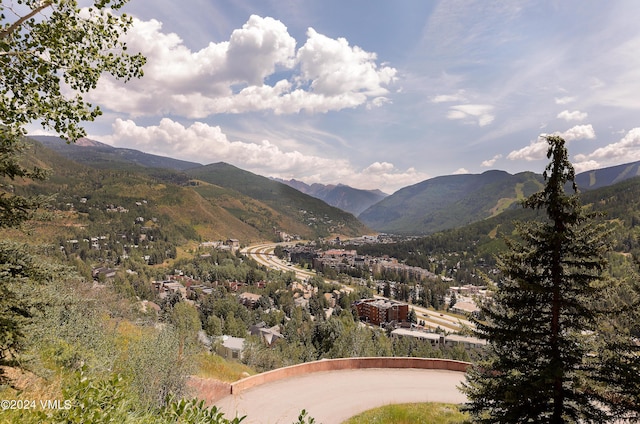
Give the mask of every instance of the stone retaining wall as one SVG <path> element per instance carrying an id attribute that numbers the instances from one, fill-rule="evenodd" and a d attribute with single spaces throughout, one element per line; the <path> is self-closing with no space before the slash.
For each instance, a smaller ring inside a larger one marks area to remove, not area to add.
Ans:
<path id="1" fill-rule="evenodd" d="M 461 372 L 465 372 L 471 364 L 466 362 L 442 359 L 424 358 L 384 357 L 367 357 L 365 358 L 346 358 L 322 360 L 285 367 L 248 377 L 231 384 L 231 394 L 238 394 L 253 387 L 278 380 L 315 372 L 355 369 L 378 368 L 402 368 L 435 369 L 454 371 Z"/>
<path id="2" fill-rule="evenodd" d="M 216 401 L 230 394 L 231 392 L 231 384 L 214 379 L 191 376 L 187 382 L 189 388 L 198 399 L 204 400 L 207 405 L 211 405 Z"/>
<path id="3" fill-rule="evenodd" d="M 434 369 L 465 372 L 471 363 L 444 359 L 424 358 L 382 357 L 366 357 L 364 358 L 346 358 L 322 360 L 285 367 L 248 377 L 230 384 L 211 379 L 205 379 L 194 377 L 190 378 L 189 385 L 195 391 L 198 398 L 203 399 L 209 405 L 230 394 L 238 394 L 253 387 L 282 379 L 316 372 L 374 368 L 401 368 Z"/>

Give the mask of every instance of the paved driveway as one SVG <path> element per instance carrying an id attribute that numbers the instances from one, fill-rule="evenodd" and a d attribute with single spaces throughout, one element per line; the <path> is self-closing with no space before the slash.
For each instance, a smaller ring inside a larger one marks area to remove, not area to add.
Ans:
<path id="1" fill-rule="evenodd" d="M 317 372 L 281 380 L 255 387 L 239 394 L 228 396 L 214 403 L 225 412 L 225 417 L 248 415 L 242 424 L 291 424 L 295 422 L 301 410 L 305 408 L 318 424 L 337 424 L 363 411 L 387 404 L 411 402 L 434 402 L 463 403 L 467 398 L 455 388 L 464 380 L 464 373 L 443 370 L 409 369 L 375 369 L 366 369 Z"/>

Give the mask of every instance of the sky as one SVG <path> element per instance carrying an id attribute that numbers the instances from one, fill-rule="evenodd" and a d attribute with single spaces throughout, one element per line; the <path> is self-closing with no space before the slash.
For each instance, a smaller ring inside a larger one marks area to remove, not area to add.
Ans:
<path id="1" fill-rule="evenodd" d="M 388 193 L 436 176 L 501 169 L 511 173 L 526 171 L 542 172 L 547 163 L 544 135 L 559 134 L 566 139 L 570 158 L 578 172 L 640 160 L 640 2 L 636 0 L 435 1 L 419 0 L 132 0 L 123 10 L 136 19 L 126 38 L 130 51 L 141 51 L 147 58 L 144 78 L 125 83 L 105 77 L 87 99 L 101 106 L 103 116 L 86 126 L 89 137 L 108 144 L 205 164 L 223 161 L 260 175 L 325 184 L 344 184 L 363 189 L 380 189 Z"/>

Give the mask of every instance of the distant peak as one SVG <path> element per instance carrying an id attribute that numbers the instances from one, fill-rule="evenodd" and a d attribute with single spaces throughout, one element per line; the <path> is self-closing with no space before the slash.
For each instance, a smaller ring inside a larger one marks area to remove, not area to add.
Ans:
<path id="1" fill-rule="evenodd" d="M 104 144 L 85 137 L 83 137 L 76 140 L 75 144 L 79 146 L 87 147 L 88 146 L 92 147 L 96 147 Z"/>

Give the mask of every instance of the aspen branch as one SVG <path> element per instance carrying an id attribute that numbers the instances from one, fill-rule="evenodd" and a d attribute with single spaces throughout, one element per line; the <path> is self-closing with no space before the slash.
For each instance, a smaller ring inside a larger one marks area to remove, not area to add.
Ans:
<path id="1" fill-rule="evenodd" d="M 37 53 L 34 51 L 0 51 L 0 57 L 3 56 L 15 56 L 32 55 Z"/>
<path id="2" fill-rule="evenodd" d="M 46 0 L 41 3 L 41 5 L 37 7 L 25 16 L 21 17 L 7 28 L 0 31 L 0 39 L 5 39 L 10 35 L 26 21 L 34 16 L 43 10 L 51 6 L 52 4 L 52 0 Z"/>

